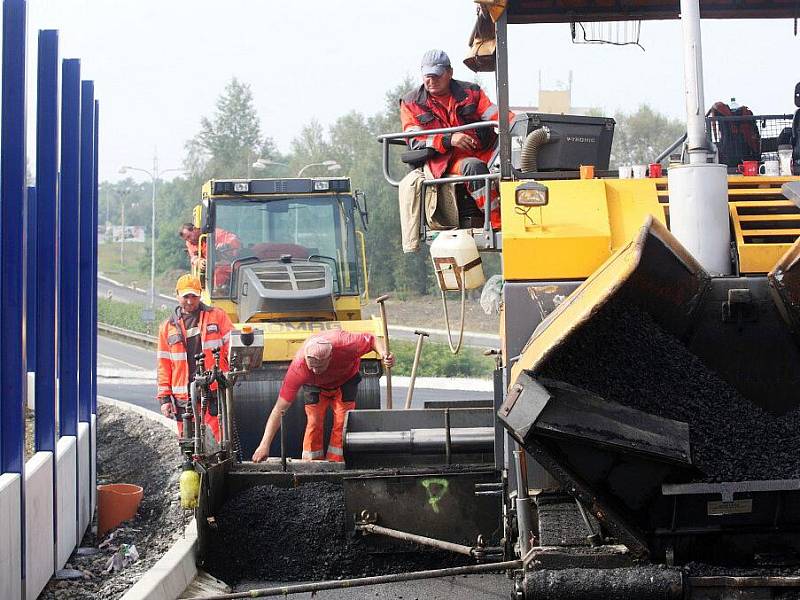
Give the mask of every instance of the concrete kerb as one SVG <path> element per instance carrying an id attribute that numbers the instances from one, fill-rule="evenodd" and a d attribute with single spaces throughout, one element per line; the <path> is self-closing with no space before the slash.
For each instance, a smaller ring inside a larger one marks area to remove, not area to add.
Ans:
<path id="1" fill-rule="evenodd" d="M 197 575 L 195 562 L 197 537 L 196 524 L 193 519 L 185 529 L 183 538 L 179 539 L 121 598 L 121 600 L 176 600 Z M 177 426 L 176 422 L 150 410 L 106 397 L 97 397 L 100 403 L 136 413 L 177 433 Z"/>

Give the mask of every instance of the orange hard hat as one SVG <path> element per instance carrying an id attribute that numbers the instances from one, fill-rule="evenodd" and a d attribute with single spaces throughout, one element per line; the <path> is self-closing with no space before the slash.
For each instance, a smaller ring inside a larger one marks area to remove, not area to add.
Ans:
<path id="1" fill-rule="evenodd" d="M 202 291 L 202 286 L 199 278 L 191 274 L 185 274 L 178 279 L 176 286 L 176 291 L 179 297 L 185 296 L 190 294 L 200 296 Z"/>

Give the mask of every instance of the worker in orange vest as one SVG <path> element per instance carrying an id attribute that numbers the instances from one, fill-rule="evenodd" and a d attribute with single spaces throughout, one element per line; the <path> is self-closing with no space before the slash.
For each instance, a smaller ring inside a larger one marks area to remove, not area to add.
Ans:
<path id="1" fill-rule="evenodd" d="M 182 433 L 181 416 L 185 411 L 189 396 L 189 385 L 197 369 L 194 356 L 202 352 L 204 356 L 203 365 L 204 369 L 211 369 L 214 365 L 213 349 L 220 348 L 220 366 L 223 371 L 229 370 L 228 353 L 232 324 L 227 314 L 220 308 L 207 306 L 200 301 L 202 287 L 199 278 L 187 273 L 178 279 L 176 287 L 178 306 L 170 317 L 160 326 L 157 355 L 158 388 L 157 395 L 162 415 L 177 419 L 179 437 Z M 203 417 L 203 421 L 211 430 L 216 440 L 220 441 L 220 434 L 217 401 L 214 397 Z M 216 390 L 216 382 L 211 388 Z"/>
<path id="2" fill-rule="evenodd" d="M 298 351 L 291 363 L 285 377 L 276 403 L 267 421 L 263 437 L 252 458 L 253 462 L 260 462 L 268 456 L 271 443 L 280 426 L 281 415 L 295 399 L 300 387 L 304 388 L 305 409 L 307 422 L 303 443 L 303 459 L 343 462 L 342 436 L 345 417 L 348 411 L 354 409 L 358 387 L 361 377 L 359 373 L 360 357 L 374 350 L 382 359 L 386 367 L 391 368 L 394 364 L 394 356 L 386 351 L 383 341 L 370 334 L 333 330 L 310 337 Z M 333 409 L 334 419 L 327 452 L 323 447 L 323 432 L 325 415 L 329 406 Z"/>
<path id="3" fill-rule="evenodd" d="M 407 140 L 412 150 L 428 150 L 427 165 L 436 179 L 450 175 L 481 175 L 489 173 L 487 164 L 496 150 L 498 137 L 493 128 L 482 128 L 447 134 L 426 134 L 425 130 L 445 128 L 498 119 L 498 108 L 477 84 L 453 79 L 453 70 L 448 55 L 443 51 L 433 49 L 424 54 L 420 65 L 423 84 L 400 100 L 400 115 L 403 132 L 419 131 L 421 135 Z M 485 212 L 489 208 L 492 229 L 500 229 L 500 215 L 499 194 L 494 183 L 488 191 L 483 180 L 467 182 L 466 187 L 478 207 Z M 513 121 L 515 114 L 509 111 L 509 120 Z"/>

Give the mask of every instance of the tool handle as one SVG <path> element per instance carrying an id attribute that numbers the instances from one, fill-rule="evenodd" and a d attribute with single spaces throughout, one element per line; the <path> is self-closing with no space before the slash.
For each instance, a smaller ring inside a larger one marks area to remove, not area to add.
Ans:
<path id="1" fill-rule="evenodd" d="M 380 296 L 375 299 L 375 302 L 382 305 L 384 302 L 390 298 L 390 294 L 386 294 Z"/>
<path id="2" fill-rule="evenodd" d="M 387 355 L 390 353 L 389 337 L 385 306 L 383 302 L 389 295 L 384 295 L 375 300 L 379 302 L 383 327 L 384 343 Z M 387 385 L 386 392 L 386 406 L 388 410 L 393 408 L 391 376 L 391 367 L 385 367 L 385 372 Z"/>

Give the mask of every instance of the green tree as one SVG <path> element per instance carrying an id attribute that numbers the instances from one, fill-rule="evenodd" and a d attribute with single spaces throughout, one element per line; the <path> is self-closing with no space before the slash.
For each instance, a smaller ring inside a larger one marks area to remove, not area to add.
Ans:
<path id="1" fill-rule="evenodd" d="M 611 158 L 612 167 L 626 164 L 646 164 L 654 161 L 657 156 L 685 132 L 685 123 L 678 119 L 673 119 L 657 111 L 646 104 L 641 104 L 637 110 L 629 113 L 623 112 L 617 112 L 614 116 L 616 123 Z"/>
<path id="2" fill-rule="evenodd" d="M 397 191 L 383 179 L 381 148 L 375 139 L 380 134 L 400 130 L 398 99 L 414 85 L 408 78 L 386 94 L 386 107 L 369 118 L 355 111 L 342 116 L 326 132 L 316 120 L 306 125 L 292 142 L 292 158 L 290 164 L 295 172 L 305 164 L 335 159 L 342 167 L 341 174 L 350 177 L 354 187 L 364 192 L 367 198 L 370 220 L 367 236 L 367 254 L 370 276 L 370 286 L 374 294 L 392 290 L 417 294 L 429 293 L 433 283 L 427 247 L 423 247 L 418 253 L 407 255 L 401 251 L 399 215 L 397 204 Z M 400 163 L 397 152 L 393 152 L 390 170 L 395 177 L 401 176 L 407 167 Z"/>
<path id="3" fill-rule="evenodd" d="M 255 108 L 251 89 L 249 85 L 233 77 L 217 100 L 214 116 L 201 118 L 201 130 L 197 135 L 186 143 L 187 156 L 184 163 L 186 168 L 195 178 L 203 180 L 215 177 L 247 177 L 251 172 L 251 165 L 258 158 L 274 159 L 277 154 L 273 141 L 269 138 L 262 137 L 260 121 Z"/>

